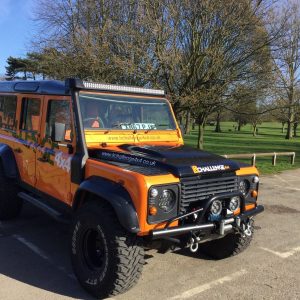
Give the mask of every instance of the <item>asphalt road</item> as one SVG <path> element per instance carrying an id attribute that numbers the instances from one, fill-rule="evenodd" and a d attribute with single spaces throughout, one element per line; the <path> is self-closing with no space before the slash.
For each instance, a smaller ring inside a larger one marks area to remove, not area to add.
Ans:
<path id="1" fill-rule="evenodd" d="M 142 277 L 137 286 L 125 294 L 118 296 L 113 299 L 141 299 L 145 300 L 160 299 L 271 299 L 300 299 L 300 169 L 261 178 L 260 193 L 260 202 L 265 205 L 266 211 L 262 214 L 256 217 L 256 229 L 254 241 L 248 249 L 238 256 L 219 261 L 211 260 L 207 257 L 183 251 L 161 254 L 151 250 L 146 253 L 146 263 Z M 27 204 L 18 220 L 0 224 L 0 300 L 29 299 L 91 299 L 80 287 L 73 275 L 68 254 L 68 227 L 54 221 L 42 212 Z"/>

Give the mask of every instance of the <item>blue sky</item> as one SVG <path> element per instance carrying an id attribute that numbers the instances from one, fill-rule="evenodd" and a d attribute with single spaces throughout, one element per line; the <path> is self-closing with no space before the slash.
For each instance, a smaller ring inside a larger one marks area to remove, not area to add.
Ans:
<path id="1" fill-rule="evenodd" d="M 32 21 L 35 0 L 0 0 L 0 76 L 4 74 L 6 70 L 5 71 L 6 60 L 9 56 L 20 57 L 24 56 L 26 52 L 30 50 L 30 40 L 33 34 L 34 30 L 34 25 Z"/>
<path id="2" fill-rule="evenodd" d="M 5 69 L 6 61 L 9 56 L 18 57 L 26 56 L 26 52 L 30 51 L 30 42 L 35 32 L 35 28 L 36 24 L 32 21 L 33 17 L 33 13 L 36 4 L 40 0 L 0 0 L 0 77 L 5 74 L 6 70 Z M 286 0 L 279 0 L 279 6 L 281 6 Z M 298 1 L 300 0 L 293 0 Z"/>

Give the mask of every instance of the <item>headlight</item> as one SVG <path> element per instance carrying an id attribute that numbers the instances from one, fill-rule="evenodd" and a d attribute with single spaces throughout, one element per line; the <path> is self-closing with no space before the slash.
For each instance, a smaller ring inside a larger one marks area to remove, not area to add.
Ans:
<path id="1" fill-rule="evenodd" d="M 176 197 L 173 191 L 171 190 L 163 190 L 161 195 L 158 200 L 158 204 L 159 208 L 163 210 L 164 212 L 168 212 L 172 210 L 174 207 L 176 203 Z"/>
<path id="2" fill-rule="evenodd" d="M 246 179 L 244 180 L 242 180 L 239 184 L 239 189 L 241 193 L 245 196 L 248 194 L 250 187 L 250 182 Z"/>
<path id="3" fill-rule="evenodd" d="M 167 185 L 159 185 L 153 186 L 149 189 L 148 196 L 148 211 L 147 220 L 149 224 L 153 224 L 167 220 L 177 216 L 178 212 L 178 202 L 179 188 L 178 184 L 169 184 Z"/>
<path id="4" fill-rule="evenodd" d="M 254 176 L 252 180 L 254 184 L 255 183 L 258 183 L 259 181 L 259 177 L 258 176 Z"/>
<path id="5" fill-rule="evenodd" d="M 156 188 L 152 188 L 150 191 L 150 197 L 152 198 L 156 198 L 158 194 L 158 190 Z"/>
<path id="6" fill-rule="evenodd" d="M 211 209 L 210 210 L 213 215 L 216 216 L 220 215 L 222 211 L 222 202 L 220 200 L 217 200 L 213 201 L 213 202 L 211 206 Z"/>
<path id="7" fill-rule="evenodd" d="M 240 197 L 236 196 L 237 197 L 232 197 L 229 204 L 229 209 L 233 212 L 239 208 L 240 206 Z"/>

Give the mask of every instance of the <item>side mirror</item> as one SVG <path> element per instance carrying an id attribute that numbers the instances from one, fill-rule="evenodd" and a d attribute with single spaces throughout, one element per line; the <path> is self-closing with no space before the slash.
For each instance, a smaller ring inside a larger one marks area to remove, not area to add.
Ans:
<path id="1" fill-rule="evenodd" d="M 65 137 L 66 125 L 62 123 L 58 123 L 56 121 L 52 129 L 51 136 L 52 141 L 59 142 L 61 142 L 65 140 Z"/>

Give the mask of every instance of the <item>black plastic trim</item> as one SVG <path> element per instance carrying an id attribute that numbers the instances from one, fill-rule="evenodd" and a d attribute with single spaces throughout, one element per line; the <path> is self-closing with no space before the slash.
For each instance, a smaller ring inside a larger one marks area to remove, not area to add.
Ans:
<path id="1" fill-rule="evenodd" d="M 257 206 L 257 207 L 251 210 L 243 212 L 243 213 L 238 216 L 241 220 L 244 220 L 250 218 L 248 217 L 252 217 L 258 214 L 263 212 L 264 210 L 264 206 L 260 205 Z"/>
<path id="2" fill-rule="evenodd" d="M 179 191 L 179 184 L 175 183 L 173 184 L 166 184 L 154 185 L 149 188 L 148 193 L 148 208 L 154 205 L 157 209 L 157 213 L 158 214 L 154 215 L 147 214 L 147 223 L 150 224 L 155 224 L 163 222 L 175 217 L 178 215 L 179 199 L 180 194 Z M 152 189 L 156 188 L 161 194 L 162 190 L 170 190 L 174 193 L 176 201 L 173 208 L 168 212 L 164 212 L 163 210 L 158 207 L 157 200 L 159 199 L 153 198 L 155 199 L 151 199 L 150 194 L 151 189 Z M 153 201 L 153 203 L 150 202 Z"/>
<path id="3" fill-rule="evenodd" d="M 76 152 L 72 160 L 71 165 L 71 182 L 76 184 L 80 184 L 84 179 L 84 172 L 86 161 L 89 157 L 87 147 L 86 148 L 85 136 L 82 122 L 80 108 L 78 90 L 73 88 L 75 84 L 72 82 L 77 79 L 68 79 L 65 83 L 66 90 L 71 93 L 71 99 L 73 115 L 74 124 L 76 133 Z"/>
<path id="4" fill-rule="evenodd" d="M 30 194 L 24 192 L 20 192 L 17 196 L 28 202 L 36 207 L 40 209 L 56 220 L 60 222 L 68 224 L 70 222 L 71 218 L 67 218 L 66 215 L 55 209 L 51 206 L 47 204 L 43 200 L 39 198 L 34 195 L 30 195 Z"/>
<path id="5" fill-rule="evenodd" d="M 244 175 L 238 176 L 238 183 L 239 185 L 242 180 L 248 180 L 249 182 L 249 189 L 248 193 L 244 196 L 246 204 L 247 203 L 256 203 L 257 199 L 257 197 L 255 198 L 252 197 L 250 192 L 253 190 L 254 190 L 258 191 L 259 187 L 259 183 L 253 183 L 252 178 L 259 175 L 255 174 L 251 174 L 249 175 Z"/>
<path id="6" fill-rule="evenodd" d="M 20 80 L 18 81 L 8 81 L 0 82 L 0 92 L 7 93 L 28 93 L 32 94 L 53 95 L 70 95 L 66 91 L 65 87 L 65 83 L 62 81 L 52 80 L 30 81 L 31 80 L 25 81 Z"/>
<path id="7" fill-rule="evenodd" d="M 137 213 L 134 206 L 128 191 L 121 185 L 101 177 L 93 176 L 81 183 L 76 193 L 73 204 L 73 209 L 76 210 L 82 203 L 85 200 L 84 197 L 86 193 L 90 193 L 93 195 L 95 195 L 111 204 L 111 205 L 115 211 L 119 221 L 124 228 L 129 232 L 136 233 L 140 231 L 139 223 Z"/>
<path id="8" fill-rule="evenodd" d="M 66 217 L 73 214 L 74 212 L 70 205 L 48 194 L 43 192 L 28 184 L 22 181 L 19 184 L 22 189 L 28 193 L 38 201 L 49 207 L 50 207 L 59 212 Z"/>
<path id="9" fill-rule="evenodd" d="M 17 164 L 15 160 L 14 154 L 12 149 L 7 145 L 2 143 L 0 143 L 0 161 L 2 164 L 4 170 L 4 174 L 7 178 L 16 179 L 20 176 L 19 175 Z"/>

